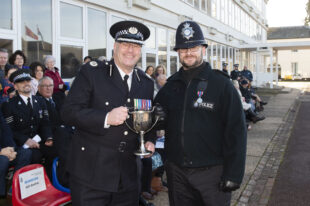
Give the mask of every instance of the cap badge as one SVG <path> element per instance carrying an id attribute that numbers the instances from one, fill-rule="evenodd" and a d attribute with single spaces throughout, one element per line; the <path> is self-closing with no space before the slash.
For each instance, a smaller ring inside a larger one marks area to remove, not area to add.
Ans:
<path id="1" fill-rule="evenodd" d="M 135 27 L 130 27 L 128 30 L 129 33 L 132 34 L 137 34 L 138 33 L 138 29 Z"/>
<path id="2" fill-rule="evenodd" d="M 89 64 L 94 67 L 98 66 L 98 63 L 95 61 L 91 61 Z"/>
<path id="3" fill-rule="evenodd" d="M 187 39 L 188 40 L 192 37 L 193 37 L 194 32 L 192 27 L 190 27 L 190 24 L 186 23 L 185 22 L 184 27 L 182 30 L 182 33 L 181 33 L 183 37 Z"/>

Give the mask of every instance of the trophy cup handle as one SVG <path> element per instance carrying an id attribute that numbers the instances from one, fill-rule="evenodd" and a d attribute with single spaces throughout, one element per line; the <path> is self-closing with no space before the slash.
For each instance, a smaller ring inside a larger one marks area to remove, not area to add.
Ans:
<path id="1" fill-rule="evenodd" d="M 157 123 L 159 119 L 159 116 L 157 116 L 155 121 L 151 128 L 146 131 L 145 133 L 146 133 L 153 129 L 154 127 Z"/>
<path id="2" fill-rule="evenodd" d="M 135 131 L 127 122 L 127 120 L 125 120 L 125 123 L 129 129 L 135 133 L 139 134 L 139 132 Z"/>

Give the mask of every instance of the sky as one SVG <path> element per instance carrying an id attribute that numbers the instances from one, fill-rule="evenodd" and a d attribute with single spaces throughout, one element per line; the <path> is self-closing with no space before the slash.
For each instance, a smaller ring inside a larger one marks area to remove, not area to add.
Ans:
<path id="1" fill-rule="evenodd" d="M 269 0 L 267 4 L 267 16 L 268 26 L 270 27 L 291 26 L 299 26 L 304 25 L 304 19 L 306 16 L 306 9 L 305 11 L 307 1 L 309 0 Z"/>

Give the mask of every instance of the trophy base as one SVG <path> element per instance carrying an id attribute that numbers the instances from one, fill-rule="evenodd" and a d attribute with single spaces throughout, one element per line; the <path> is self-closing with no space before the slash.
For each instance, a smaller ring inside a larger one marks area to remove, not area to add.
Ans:
<path id="1" fill-rule="evenodd" d="M 133 153 L 138 156 L 146 156 L 152 154 L 151 152 L 146 150 L 144 151 L 139 150 Z"/>

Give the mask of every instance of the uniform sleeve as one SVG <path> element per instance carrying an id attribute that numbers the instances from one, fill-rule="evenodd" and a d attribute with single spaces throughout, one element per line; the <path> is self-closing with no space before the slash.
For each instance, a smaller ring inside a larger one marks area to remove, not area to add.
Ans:
<path id="1" fill-rule="evenodd" d="M 17 122 L 18 120 L 14 117 L 10 104 L 10 102 L 4 102 L 2 106 L 2 110 L 3 116 L 6 122 L 10 128 L 13 134 L 13 139 L 14 139 L 17 146 L 22 146 L 29 138 L 28 136 L 23 134 L 24 133 L 19 132 L 17 128 Z"/>
<path id="2" fill-rule="evenodd" d="M 89 72 L 87 67 L 83 66 L 75 80 L 71 88 L 63 106 L 61 111 L 61 115 L 66 124 L 80 128 L 85 131 L 93 133 L 103 134 L 108 130 L 104 128 L 104 124 L 105 118 L 108 112 L 108 110 L 91 108 L 89 105 L 92 97 L 93 87 L 93 83 L 90 72 Z"/>
<path id="3" fill-rule="evenodd" d="M 1 145 L 3 146 L 6 147 L 10 146 L 11 147 L 16 147 L 16 145 L 13 139 L 13 137 L 12 132 L 10 128 L 5 121 L 3 117 L 2 112 L 0 112 L 0 118 L 1 130 L 0 128 L 1 135 L 0 133 L 1 137 L 0 137 L 2 140 L 2 144 L 0 144 Z M 1 146 L 0 145 L 0 150 L 1 148 Z"/>
<path id="4" fill-rule="evenodd" d="M 237 91 L 233 86 L 231 82 L 227 82 L 221 97 L 221 102 L 223 103 L 222 114 L 221 112 L 223 123 L 225 126 L 223 146 L 224 163 L 223 178 L 225 180 L 229 180 L 240 184 L 243 178 L 245 169 L 246 149 L 246 141 L 247 135 L 246 131 L 245 117 L 239 95 L 238 95 Z"/>

